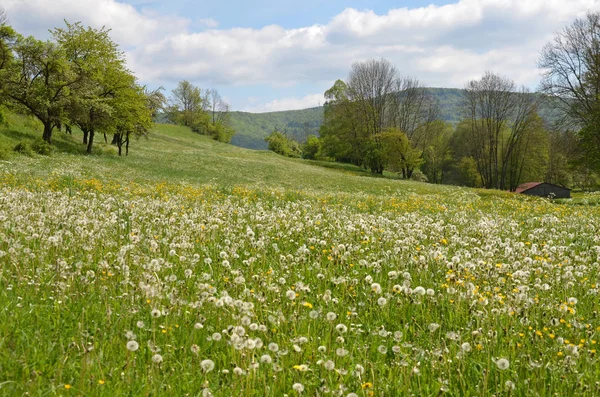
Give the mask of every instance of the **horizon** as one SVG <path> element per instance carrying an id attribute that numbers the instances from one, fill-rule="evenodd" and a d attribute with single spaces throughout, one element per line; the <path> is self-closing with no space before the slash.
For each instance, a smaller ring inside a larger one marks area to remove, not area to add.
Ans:
<path id="1" fill-rule="evenodd" d="M 98 28 L 105 26 L 111 29 L 111 36 L 124 52 L 128 66 L 142 82 L 152 88 L 164 86 L 167 96 L 180 80 L 188 80 L 196 86 L 218 90 L 234 111 L 257 113 L 307 109 L 321 106 L 324 102 L 323 93 L 338 79 L 346 79 L 352 63 L 363 60 L 385 58 L 394 64 L 403 76 L 415 77 L 427 88 L 463 88 L 469 80 L 476 79 L 489 69 L 533 90 L 537 88 L 541 72 L 536 63 L 543 45 L 551 40 L 554 33 L 589 11 L 600 11 L 600 0 L 547 1 L 541 0 L 469 0 L 405 1 L 399 6 L 390 0 L 334 0 L 323 6 L 314 0 L 296 4 L 290 0 L 278 2 L 263 0 L 250 4 L 237 0 L 227 0 L 218 4 L 199 4 L 186 0 L 107 0 L 103 2 L 62 0 L 7 0 L 3 6 L 12 26 L 21 34 L 49 38 L 48 30 L 63 26 L 63 19 Z"/>

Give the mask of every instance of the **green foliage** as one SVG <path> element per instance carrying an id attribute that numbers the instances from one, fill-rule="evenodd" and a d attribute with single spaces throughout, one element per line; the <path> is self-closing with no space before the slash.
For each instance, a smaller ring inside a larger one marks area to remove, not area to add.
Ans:
<path id="1" fill-rule="evenodd" d="M 40 138 L 36 138 L 31 144 L 31 149 L 36 153 L 40 155 L 47 156 L 51 154 L 52 152 L 52 146 L 47 142 Z"/>
<path id="2" fill-rule="evenodd" d="M 33 155 L 33 151 L 31 146 L 28 142 L 24 141 L 18 143 L 17 144 L 13 149 L 14 152 L 24 155 L 28 156 L 32 156 Z"/>
<path id="3" fill-rule="evenodd" d="M 301 157 L 301 152 L 300 145 L 282 133 L 278 131 L 273 131 L 265 140 L 268 144 L 268 149 L 278 154 L 288 157 L 298 158 Z"/>
<path id="4" fill-rule="evenodd" d="M 406 134 L 396 128 L 390 128 L 383 131 L 379 139 L 382 148 L 383 162 L 389 169 L 395 172 L 401 172 L 404 178 L 411 178 L 413 173 L 423 162 L 420 149 L 413 148 Z"/>
<path id="5" fill-rule="evenodd" d="M 317 136 L 313 135 L 309 135 L 306 142 L 302 147 L 302 158 L 312 160 L 316 160 L 321 156 L 321 152 L 322 148 L 321 141 Z"/>
<path id="6" fill-rule="evenodd" d="M 461 179 L 459 180 L 459 184 L 466 186 L 473 187 L 481 187 L 481 180 L 480 175 L 477 169 L 477 163 L 473 157 L 462 157 L 459 162 L 458 167 L 460 174 Z"/>

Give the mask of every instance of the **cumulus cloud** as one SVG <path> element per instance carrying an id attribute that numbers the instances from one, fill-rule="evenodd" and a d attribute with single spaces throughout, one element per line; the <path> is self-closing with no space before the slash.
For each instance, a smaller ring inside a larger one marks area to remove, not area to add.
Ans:
<path id="1" fill-rule="evenodd" d="M 416 77 L 427 86 L 463 87 L 469 79 L 480 77 L 487 69 L 499 72 L 520 83 L 535 87 L 539 79 L 536 61 L 542 46 L 552 38 L 552 34 L 589 10 L 600 11 L 600 0 L 460 0 L 448 5 L 393 9 L 381 15 L 369 10 L 345 9 L 327 23 L 292 29 L 274 25 L 257 28 L 237 28 L 219 29 L 216 21 L 208 19 L 192 23 L 186 18 L 153 14 L 114 0 L 27 0 L 4 0 L 5 8 L 18 31 L 34 34 L 62 24 L 62 19 L 75 20 L 98 27 L 105 25 L 113 29 L 113 38 L 125 47 L 129 66 L 145 82 L 169 86 L 184 78 L 203 86 L 252 86 L 261 84 L 282 87 L 306 83 L 321 84 L 345 77 L 352 62 L 374 58 L 388 58 L 405 75 Z M 272 110 L 315 105 L 317 94 L 298 98 L 277 99 L 263 105 L 251 105 L 256 110 Z M 194 31 L 198 24 L 203 28 Z"/>

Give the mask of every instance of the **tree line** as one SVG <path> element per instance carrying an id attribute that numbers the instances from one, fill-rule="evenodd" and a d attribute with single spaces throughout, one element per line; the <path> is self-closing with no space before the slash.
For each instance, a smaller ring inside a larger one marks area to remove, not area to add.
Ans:
<path id="1" fill-rule="evenodd" d="M 486 72 L 481 78 L 466 82 L 461 108 L 461 120 L 454 126 L 439 119 L 439 102 L 416 79 L 404 77 L 388 60 L 370 60 L 353 64 L 346 80 L 338 80 L 325 92 L 324 119 L 318 137 L 310 136 L 302 146 L 276 131 L 267 138 L 270 149 L 286 155 L 351 163 L 381 175 L 386 170 L 397 173 L 403 177 L 438 183 L 456 184 L 514 191 L 521 182 L 541 181 L 586 189 L 600 186 L 600 14 L 591 13 L 559 32 L 541 51 L 539 63 L 543 76 L 539 92 L 531 92 L 498 73 Z M 563 117 L 552 122 L 544 121 L 538 113 L 542 102 L 559 109 Z"/>

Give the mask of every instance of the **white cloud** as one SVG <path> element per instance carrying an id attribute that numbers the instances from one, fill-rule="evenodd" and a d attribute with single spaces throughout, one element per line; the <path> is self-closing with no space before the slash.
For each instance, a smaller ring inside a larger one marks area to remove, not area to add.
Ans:
<path id="1" fill-rule="evenodd" d="M 198 22 L 200 25 L 210 29 L 218 28 L 219 22 L 211 18 L 205 18 L 198 20 Z"/>
<path id="2" fill-rule="evenodd" d="M 352 62 L 383 57 L 393 62 L 403 74 L 419 78 L 423 84 L 433 86 L 462 87 L 469 80 L 488 70 L 499 72 L 520 83 L 534 87 L 539 79 L 536 61 L 540 50 L 553 34 L 588 10 L 600 11 L 600 0 L 461 0 L 449 5 L 394 9 L 381 16 L 369 10 L 345 9 L 326 24 L 288 30 L 274 24 L 257 29 L 245 28 L 218 29 L 217 22 L 210 19 L 198 21 L 206 30 L 192 33 L 190 20 L 184 18 L 152 14 L 114 0 L 4 0 L 4 6 L 16 29 L 24 33 L 43 34 L 50 28 L 61 25 L 64 18 L 98 27 L 105 25 L 113 29 L 113 38 L 127 49 L 128 66 L 145 82 L 170 86 L 184 78 L 204 87 L 253 85 L 266 84 L 276 87 L 299 85 L 304 83 L 321 84 L 345 77 Z M 317 105 L 315 94 L 300 98 L 284 98 L 251 107 L 264 111 Z"/>
<path id="3" fill-rule="evenodd" d="M 288 110 L 306 109 L 323 105 L 325 99 L 323 94 L 313 94 L 298 98 L 292 98 L 294 97 L 277 99 L 262 105 L 252 105 L 243 111 L 258 113 L 267 112 L 272 112 Z M 256 98 L 248 98 L 248 103 L 256 103 Z"/>

